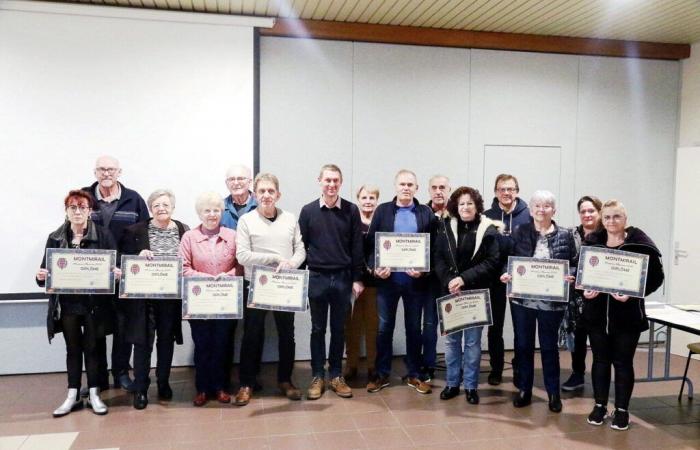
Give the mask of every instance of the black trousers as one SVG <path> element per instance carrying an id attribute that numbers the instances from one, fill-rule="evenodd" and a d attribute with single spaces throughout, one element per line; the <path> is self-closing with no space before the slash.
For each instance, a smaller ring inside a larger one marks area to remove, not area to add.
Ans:
<path id="1" fill-rule="evenodd" d="M 255 378 L 260 372 L 260 363 L 265 343 L 265 320 L 268 312 L 272 312 L 277 330 L 277 347 L 279 355 L 279 361 L 277 365 L 277 381 L 280 383 L 292 381 L 292 371 L 294 367 L 294 357 L 296 345 L 294 341 L 294 313 L 283 311 L 269 311 L 262 309 L 248 308 L 246 305 L 243 323 L 243 339 L 241 345 L 241 360 L 240 364 L 241 386 L 247 386 L 252 387 L 255 383 Z"/>
<path id="2" fill-rule="evenodd" d="M 194 346 L 195 382 L 197 392 L 203 392 L 212 394 L 224 388 L 224 359 L 226 342 L 230 334 L 230 330 L 236 320 L 224 319 L 214 319 L 208 320 L 192 319 L 189 320 Z"/>
<path id="3" fill-rule="evenodd" d="M 86 319 L 83 315 L 62 314 L 61 319 L 61 324 L 66 347 L 66 361 L 68 384 L 68 388 L 80 389 L 81 385 L 83 362 L 84 361 L 87 374 L 88 387 L 100 387 L 99 380 L 98 353 L 96 343 L 89 341 Z"/>
<path id="4" fill-rule="evenodd" d="M 113 378 L 116 380 L 121 375 L 128 373 L 132 350 L 132 344 L 125 341 L 125 333 L 127 321 L 127 315 L 123 304 L 116 303 L 115 308 L 116 314 L 114 327 L 111 358 L 112 364 L 111 369 Z"/>
<path id="5" fill-rule="evenodd" d="M 157 300 L 147 302 L 147 342 L 142 344 L 134 344 L 134 367 L 135 389 L 141 392 L 147 391 L 150 384 L 149 374 L 151 366 L 151 358 L 154 342 L 157 336 L 156 346 L 157 354 L 156 376 L 158 383 L 168 382 L 171 368 L 174 350 L 174 331 L 177 324 L 181 319 L 180 302 L 171 300 Z"/>
<path id="6" fill-rule="evenodd" d="M 585 328 L 577 327 L 574 332 L 574 348 L 571 355 L 572 359 L 572 369 L 575 374 L 583 375 L 585 372 L 585 363 L 587 352 L 587 348 L 588 332 Z"/>
<path id="7" fill-rule="evenodd" d="M 591 329 L 589 334 L 593 356 L 592 375 L 592 380 L 594 391 L 594 396 L 596 403 L 606 405 L 608 401 L 609 391 L 611 380 L 611 366 L 615 368 L 615 408 L 628 409 L 634 385 L 634 374 L 633 359 L 640 336 L 638 331 L 620 331 L 608 333 L 603 329 Z"/>
<path id="8" fill-rule="evenodd" d="M 489 326 L 487 334 L 491 371 L 498 373 L 502 373 L 504 365 L 504 348 L 503 331 L 505 319 L 506 307 L 506 285 L 499 282 L 490 287 L 490 297 L 491 301 L 493 325 Z"/>

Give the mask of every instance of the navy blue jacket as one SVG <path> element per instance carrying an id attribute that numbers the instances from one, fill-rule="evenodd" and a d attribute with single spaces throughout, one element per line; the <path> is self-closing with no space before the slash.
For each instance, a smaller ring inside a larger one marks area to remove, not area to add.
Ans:
<path id="1" fill-rule="evenodd" d="M 497 198 L 494 198 L 490 209 L 486 210 L 483 214 L 490 219 L 503 222 L 504 227 L 503 232 L 498 235 L 498 241 L 501 259 L 499 264 L 503 265 L 507 263 L 507 257 L 511 254 L 514 244 L 512 236 L 513 232 L 520 226 L 529 223 L 531 219 L 530 211 L 526 202 L 518 197 L 515 208 L 510 213 L 506 213 L 500 206 Z"/>
<path id="2" fill-rule="evenodd" d="M 140 195 L 135 191 L 125 187 L 123 184 L 119 183 L 121 188 L 121 195 L 115 211 L 109 224 L 105 224 L 100 210 L 100 206 L 96 196 L 97 181 L 90 186 L 81 189 L 91 194 L 95 201 L 95 207 L 91 216 L 91 220 L 98 225 L 103 226 L 109 229 L 115 242 L 120 243 L 125 228 L 136 223 L 149 219 L 150 217 L 146 203 Z"/>

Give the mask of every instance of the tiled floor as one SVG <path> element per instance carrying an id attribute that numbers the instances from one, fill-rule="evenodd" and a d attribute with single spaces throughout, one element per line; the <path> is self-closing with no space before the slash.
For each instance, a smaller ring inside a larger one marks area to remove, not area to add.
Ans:
<path id="1" fill-rule="evenodd" d="M 590 383 L 581 396 L 564 395 L 564 411 L 560 414 L 549 413 L 541 381 L 541 371 L 537 371 L 534 405 L 519 410 L 513 409 L 510 399 L 514 389 L 510 381 L 510 371 L 506 372 L 506 382 L 497 389 L 487 386 L 483 372 L 480 390 L 482 402 L 479 406 L 467 405 L 463 396 L 447 401 L 440 401 L 439 392 L 444 386 L 444 374 L 439 375 L 432 395 L 421 395 L 401 384 L 398 376 L 392 379 L 393 385 L 376 394 L 369 394 L 363 389 L 364 380 L 357 381 L 353 399 L 341 399 L 328 391 L 321 400 L 292 402 L 276 395 L 274 365 L 266 365 L 262 379 L 267 389 L 244 408 L 213 403 L 204 408 L 191 407 L 193 386 L 191 369 L 176 369 L 171 377 L 176 399 L 168 403 L 158 403 L 154 390 L 150 394 L 152 402 L 144 412 L 131 407 L 131 395 L 114 389 L 105 394 L 110 410 L 106 417 L 96 416 L 87 408 L 59 419 L 51 418 L 51 412 L 64 398 L 65 374 L 0 377 L 0 449 L 148 449 L 229 449 L 265 448 L 274 449 L 431 448 L 542 449 L 561 448 L 700 449 L 700 400 L 676 402 L 680 382 L 637 383 L 631 407 L 632 425 L 628 432 L 617 432 L 605 427 L 591 427 L 585 420 L 592 406 Z M 299 362 L 294 377 L 304 388 L 309 379 L 310 371 L 306 362 Z M 646 369 L 646 350 L 639 349 L 636 366 L 638 375 Z M 700 362 L 691 363 L 691 376 L 700 387 Z M 672 373 L 683 371 L 684 358 L 672 357 Z M 568 377 L 569 355 L 562 351 L 562 379 Z M 403 369 L 398 358 L 394 365 L 397 376 Z M 656 358 L 658 374 L 662 371 L 660 358 Z"/>

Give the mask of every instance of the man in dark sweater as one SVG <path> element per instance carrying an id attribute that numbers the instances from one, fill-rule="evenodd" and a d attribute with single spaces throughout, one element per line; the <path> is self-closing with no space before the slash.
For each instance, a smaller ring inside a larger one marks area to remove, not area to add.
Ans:
<path id="1" fill-rule="evenodd" d="M 96 208 L 92 212 L 91 219 L 95 224 L 103 226 L 110 230 L 115 242 L 119 243 L 125 228 L 138 222 L 146 220 L 150 217 L 146 203 L 137 192 L 126 187 L 117 180 L 121 174 L 121 170 L 118 159 L 105 155 L 99 157 L 96 161 L 94 174 L 97 181 L 90 186 L 82 189 L 91 194 L 95 199 Z M 115 300 L 115 310 L 112 351 L 112 372 L 115 388 L 122 388 L 128 391 L 133 391 L 133 383 L 129 375 L 129 363 L 133 346 L 124 340 L 126 316 L 123 304 Z M 100 339 L 97 343 L 100 362 L 100 388 L 108 388 L 107 362 L 106 357 L 106 339 Z"/>
<path id="2" fill-rule="evenodd" d="M 312 400 L 320 398 L 325 390 L 325 374 L 326 352 L 325 336 L 330 314 L 330 345 L 328 353 L 330 387 L 338 396 L 346 398 L 352 397 L 352 391 L 342 376 L 342 361 L 345 341 L 344 334 L 344 323 L 351 304 L 351 296 L 359 296 L 365 288 L 361 282 L 364 266 L 363 237 L 359 210 L 355 204 L 340 197 L 339 192 L 343 180 L 341 169 L 329 163 L 321 168 L 318 181 L 321 188 L 321 197 L 304 206 L 299 217 L 299 224 L 306 251 L 307 265 L 310 272 L 308 293 L 312 323 L 310 343 L 312 374 L 313 378 L 307 392 L 307 399 Z"/>
<path id="3" fill-rule="evenodd" d="M 495 180 L 494 189 L 495 196 L 491 208 L 484 212 L 484 216 L 504 223 L 504 233 L 498 236 L 500 260 L 499 265 L 504 266 L 513 246 L 511 234 L 517 227 L 530 221 L 530 212 L 525 201 L 518 197 L 519 185 L 516 177 L 509 174 L 499 174 Z M 504 352 L 503 329 L 505 319 L 506 303 L 506 285 L 500 282 L 497 275 L 491 286 L 490 292 L 493 320 L 493 324 L 488 329 L 488 347 L 490 358 L 491 371 L 488 377 L 488 384 L 493 385 L 501 384 L 504 361 Z"/>

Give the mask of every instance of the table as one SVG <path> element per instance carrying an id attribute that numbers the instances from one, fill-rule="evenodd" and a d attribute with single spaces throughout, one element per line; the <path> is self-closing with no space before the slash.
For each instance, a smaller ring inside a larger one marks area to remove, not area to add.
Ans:
<path id="1" fill-rule="evenodd" d="M 700 314 L 686 311 L 676 308 L 672 305 L 648 303 L 646 306 L 646 311 L 650 326 L 648 361 L 647 373 L 646 377 L 635 379 L 636 382 L 668 381 L 683 380 L 684 376 L 670 376 L 670 369 L 671 343 L 671 333 L 673 328 L 700 336 Z M 664 375 L 661 377 L 654 377 L 653 370 L 654 354 L 653 349 L 656 344 L 655 332 L 657 331 L 657 324 L 666 327 L 665 353 L 664 356 Z M 688 386 L 688 398 L 693 399 L 693 385 L 691 380 L 686 377 L 685 380 Z"/>

